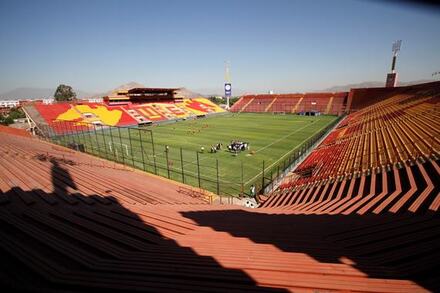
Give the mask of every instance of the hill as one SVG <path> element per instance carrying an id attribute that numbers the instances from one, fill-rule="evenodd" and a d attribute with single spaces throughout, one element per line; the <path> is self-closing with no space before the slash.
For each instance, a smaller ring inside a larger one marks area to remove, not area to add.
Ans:
<path id="1" fill-rule="evenodd" d="M 382 81 L 371 81 L 369 82 L 365 82 L 353 84 L 341 85 L 331 87 L 321 90 L 323 92 L 337 92 L 350 91 L 351 88 L 365 88 L 380 87 L 384 87 L 386 82 Z M 399 82 L 399 80 L 397 86 L 407 86 L 417 84 L 426 83 L 434 81 L 435 80 L 429 79 L 424 79 L 426 80 L 422 80 L 403 82 Z"/>
<path id="2" fill-rule="evenodd" d="M 137 82 L 131 81 L 133 82 L 126 83 L 106 92 L 97 94 L 92 96 L 95 98 L 106 96 L 107 96 L 119 90 L 126 90 L 134 88 L 138 88 L 149 87 L 145 85 Z M 177 92 L 177 94 L 188 98 L 193 98 L 203 96 L 200 94 L 192 91 L 186 88 L 182 87 Z"/>

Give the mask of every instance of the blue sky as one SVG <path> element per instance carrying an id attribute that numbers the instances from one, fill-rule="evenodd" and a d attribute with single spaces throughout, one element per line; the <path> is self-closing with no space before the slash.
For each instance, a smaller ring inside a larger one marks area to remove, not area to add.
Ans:
<path id="1" fill-rule="evenodd" d="M 254 1 L 239 0 L 233 1 L 118 1 L 109 0 L 97 1 L 32 1 L 0 0 L 0 93 L 19 87 L 55 88 L 59 83 L 71 84 L 74 88 L 92 92 L 102 92 L 127 82 L 136 81 L 152 87 L 183 86 L 206 93 L 222 91 L 224 76 L 224 60 L 230 60 L 233 88 L 249 92 L 263 92 L 271 89 L 279 92 L 319 90 L 330 86 L 368 81 L 384 80 L 390 66 L 392 41 L 402 39 L 403 43 L 397 66 L 402 81 L 430 78 L 432 72 L 440 70 L 440 12 L 436 10 L 376 1 L 284 1 L 280 0 Z"/>

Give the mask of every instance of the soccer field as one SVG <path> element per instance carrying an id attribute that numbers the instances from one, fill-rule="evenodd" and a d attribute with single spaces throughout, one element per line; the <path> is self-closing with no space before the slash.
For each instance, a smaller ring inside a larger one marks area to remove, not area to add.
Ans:
<path id="1" fill-rule="evenodd" d="M 259 188 L 262 184 L 262 178 L 263 160 L 267 178 L 269 172 L 275 173 L 279 171 L 278 166 L 291 156 L 293 150 L 336 120 L 337 116 L 319 116 L 315 117 L 294 115 L 283 115 L 243 113 L 208 117 L 203 119 L 189 120 L 151 126 L 140 130 L 136 128 L 120 128 L 102 129 L 63 138 L 65 145 L 68 140 L 78 141 L 84 144 L 87 152 L 121 162 L 175 180 L 222 194 L 235 195 L 239 194 L 242 189 L 247 193 L 251 184 L 255 184 Z M 236 154 L 227 151 L 227 146 L 233 139 L 250 143 L 250 149 Z M 216 153 L 210 153 L 211 146 L 218 143 L 224 144 L 222 149 Z M 166 144 L 170 148 L 166 152 Z M 200 147 L 204 147 L 203 153 Z"/>

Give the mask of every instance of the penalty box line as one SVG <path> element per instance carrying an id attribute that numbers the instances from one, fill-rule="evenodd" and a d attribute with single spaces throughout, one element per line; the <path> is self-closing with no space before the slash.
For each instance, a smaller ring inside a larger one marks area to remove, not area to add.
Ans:
<path id="1" fill-rule="evenodd" d="M 292 150 L 290 150 L 287 152 L 281 157 L 276 161 L 267 167 L 267 169 L 269 169 L 275 165 L 277 163 L 282 160 L 285 156 L 289 154 Z M 243 184 L 245 184 L 246 185 L 254 180 L 263 173 L 261 172 L 260 172 L 252 178 Z M 320 131 L 326 127 L 328 125 L 325 125 L 319 129 L 316 133 Z M 310 126 L 314 124 L 311 124 L 307 126 Z M 297 145 L 294 149 L 298 147 Z M 316 120 L 315 122 L 317 122 Z"/>
<path id="2" fill-rule="evenodd" d="M 290 133 L 282 137 L 267 145 L 263 147 L 256 151 L 257 152 L 259 152 L 277 143 L 298 132 L 309 126 L 313 125 L 319 120 L 316 120 L 311 123 L 313 124 L 309 124 L 302 127 L 298 129 L 297 129 Z"/>

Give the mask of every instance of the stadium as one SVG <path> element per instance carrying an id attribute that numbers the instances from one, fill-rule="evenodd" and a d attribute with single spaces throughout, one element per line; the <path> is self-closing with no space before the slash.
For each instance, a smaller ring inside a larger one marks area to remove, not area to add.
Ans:
<path id="1" fill-rule="evenodd" d="M 393 45 L 392 67 L 380 87 L 354 87 L 344 91 L 313 91 L 301 93 L 245 93 L 229 108 L 232 81 L 225 77 L 224 87 L 226 104 L 221 107 L 205 96 L 187 96 L 178 87 L 135 87 L 115 90 L 94 102 L 78 99 L 48 103 L 41 101 L 26 102 L 20 105 L 26 117 L 27 130 L 0 125 L 0 284 L 5 291 L 56 292 L 388 292 L 436 292 L 440 290 L 440 217 L 440 80 L 400 86 L 397 81 L 396 60 L 400 42 Z"/>

